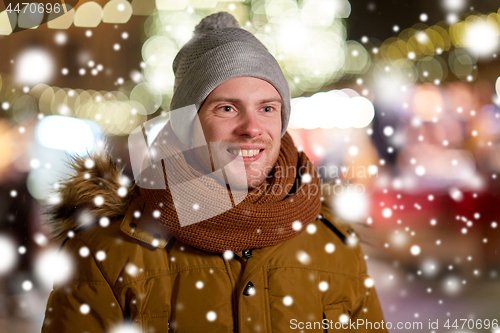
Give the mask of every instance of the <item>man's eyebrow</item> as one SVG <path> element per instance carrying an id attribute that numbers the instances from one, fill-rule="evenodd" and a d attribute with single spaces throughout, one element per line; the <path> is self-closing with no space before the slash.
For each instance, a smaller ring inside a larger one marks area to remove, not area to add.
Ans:
<path id="1" fill-rule="evenodd" d="M 239 99 L 227 98 L 222 98 L 215 98 L 208 100 L 208 103 L 227 102 L 228 102 L 236 104 L 243 102 Z M 283 102 L 281 98 L 269 98 L 271 99 L 267 99 L 261 100 L 260 99 L 259 104 L 263 104 L 267 103 L 278 102 L 282 104 Z"/>
<path id="2" fill-rule="evenodd" d="M 260 103 L 262 104 L 267 103 L 278 102 L 282 104 L 283 102 L 281 98 L 272 98 L 270 99 L 261 100 Z"/>

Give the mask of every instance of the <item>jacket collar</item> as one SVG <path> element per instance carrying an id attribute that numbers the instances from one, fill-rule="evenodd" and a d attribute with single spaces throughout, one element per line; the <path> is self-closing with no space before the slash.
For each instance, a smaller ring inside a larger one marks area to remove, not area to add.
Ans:
<path id="1" fill-rule="evenodd" d="M 153 212 L 145 203 L 140 195 L 131 202 L 121 223 L 120 228 L 123 232 L 133 238 L 156 248 L 162 248 L 166 247 L 172 236 L 165 227 L 161 225 L 157 218 L 153 218 Z"/>

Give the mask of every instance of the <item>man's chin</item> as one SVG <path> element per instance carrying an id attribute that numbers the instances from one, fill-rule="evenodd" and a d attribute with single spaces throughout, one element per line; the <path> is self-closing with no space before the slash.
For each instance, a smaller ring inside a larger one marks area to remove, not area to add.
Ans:
<path id="1" fill-rule="evenodd" d="M 252 180 L 242 179 L 237 181 L 233 180 L 232 180 L 229 185 L 232 190 L 251 190 L 255 188 L 259 187 L 262 182 L 260 182 L 257 180 Z"/>
<path id="2" fill-rule="evenodd" d="M 224 187 L 228 185 L 231 190 L 247 190 L 254 187 L 258 187 L 258 181 L 253 180 L 248 180 L 247 178 L 240 175 L 235 175 L 230 173 L 226 173 L 224 177 L 222 173 L 213 173 L 209 176 L 217 181 L 220 185 Z"/>
<path id="3" fill-rule="evenodd" d="M 231 190 L 247 190 L 249 191 L 255 188 L 258 188 L 264 181 L 264 180 L 252 178 L 248 178 L 242 177 L 240 175 L 237 177 L 231 177 L 229 181 L 227 182 Z"/>
<path id="4" fill-rule="evenodd" d="M 249 190 L 252 189 L 260 187 L 263 183 L 264 183 L 265 179 L 250 179 L 248 180 L 247 181 L 247 187 Z"/>

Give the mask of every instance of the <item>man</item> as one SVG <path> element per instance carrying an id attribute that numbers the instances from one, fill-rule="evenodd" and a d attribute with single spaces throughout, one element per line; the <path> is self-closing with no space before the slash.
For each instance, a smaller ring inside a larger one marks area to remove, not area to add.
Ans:
<path id="1" fill-rule="evenodd" d="M 97 155 L 89 170 L 84 159 L 75 159 L 76 175 L 65 183 L 61 191 L 62 202 L 54 208 L 54 223 L 60 236 L 67 237 L 61 249 L 76 265 L 69 280 L 55 287 L 49 298 L 42 332 L 119 332 L 124 329 L 140 332 L 278 332 L 300 331 L 323 332 L 340 329 L 360 331 L 386 331 L 372 280 L 368 277 L 363 256 L 352 230 L 339 223 L 328 208 L 321 205 L 318 176 L 306 155 L 298 152 L 286 130 L 290 112 L 290 98 L 287 83 L 276 61 L 253 35 L 238 27 L 236 20 L 227 13 L 217 13 L 206 18 L 196 27 L 194 38 L 182 48 L 174 62 L 176 79 L 170 120 L 155 140 L 134 186 L 125 198 L 119 169 L 108 157 Z M 81 220 L 100 221 L 95 225 L 78 225 Z M 369 322 L 372 326 L 351 326 Z"/>

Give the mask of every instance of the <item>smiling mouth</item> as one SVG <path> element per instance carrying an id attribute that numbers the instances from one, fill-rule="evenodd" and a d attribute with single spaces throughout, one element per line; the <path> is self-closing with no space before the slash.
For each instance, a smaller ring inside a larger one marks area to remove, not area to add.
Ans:
<path id="1" fill-rule="evenodd" d="M 260 152 L 264 150 L 265 149 L 235 149 L 237 150 L 228 149 L 227 151 L 232 154 L 236 156 L 251 157 L 258 155 Z"/>

